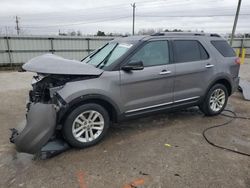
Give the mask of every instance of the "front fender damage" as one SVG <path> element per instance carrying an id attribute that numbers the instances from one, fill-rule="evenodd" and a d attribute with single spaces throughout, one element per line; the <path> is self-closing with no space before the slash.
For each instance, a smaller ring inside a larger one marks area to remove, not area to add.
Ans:
<path id="1" fill-rule="evenodd" d="M 36 104 L 30 104 L 30 108 L 27 114 L 27 121 L 26 125 L 23 130 L 19 131 L 15 129 L 12 129 L 12 135 L 10 139 L 10 141 L 14 143 L 16 146 L 17 151 L 31 154 L 35 154 L 39 152 L 42 148 L 49 140 L 51 138 L 55 131 L 56 123 L 56 110 L 53 104 L 34 103 Z"/>

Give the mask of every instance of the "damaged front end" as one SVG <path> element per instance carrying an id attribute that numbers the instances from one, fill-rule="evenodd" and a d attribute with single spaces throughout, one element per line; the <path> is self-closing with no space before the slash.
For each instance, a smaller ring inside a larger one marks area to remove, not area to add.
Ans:
<path id="1" fill-rule="evenodd" d="M 58 121 L 60 114 L 60 110 L 65 109 L 67 105 L 66 103 L 57 92 L 61 90 L 68 83 L 87 79 L 96 78 L 102 74 L 103 70 L 97 68 L 89 64 L 73 60 L 66 59 L 53 54 L 46 54 L 34 58 L 30 60 L 22 66 L 23 70 L 37 73 L 37 75 L 33 77 L 32 84 L 32 89 L 29 93 L 29 101 L 27 104 L 26 126 L 21 129 L 11 129 L 12 133 L 10 139 L 11 142 L 15 144 L 18 151 L 33 154 L 42 155 L 43 159 L 61 152 L 70 147 L 63 140 L 60 132 L 61 126 Z"/>
<path id="2" fill-rule="evenodd" d="M 29 101 L 27 105 L 26 126 L 22 129 L 11 129 L 12 133 L 10 141 L 16 145 L 17 151 L 26 153 L 39 155 L 43 158 L 47 158 L 51 156 L 59 153 L 69 148 L 68 144 L 63 141 L 60 134 L 60 126 L 57 121 L 58 112 L 59 112 L 61 108 L 65 107 L 66 103 L 56 92 L 63 88 L 66 83 L 90 78 L 92 76 L 70 75 L 41 74 L 37 74 L 37 75 L 33 77 L 32 84 L 32 89 L 29 93 Z"/>

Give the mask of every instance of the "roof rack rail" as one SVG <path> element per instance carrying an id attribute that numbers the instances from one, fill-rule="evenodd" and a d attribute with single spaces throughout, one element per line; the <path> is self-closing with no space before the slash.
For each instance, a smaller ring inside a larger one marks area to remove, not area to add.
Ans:
<path id="1" fill-rule="evenodd" d="M 167 36 L 172 35 L 176 35 L 191 36 L 204 36 L 217 37 L 221 37 L 221 36 L 215 33 L 209 34 L 211 33 L 197 32 L 157 32 L 159 33 L 154 33 L 149 36 L 164 36 L 169 35 Z"/>
<path id="2" fill-rule="evenodd" d="M 159 32 L 155 33 L 154 33 L 149 36 L 164 36 L 166 34 Z"/>
<path id="3" fill-rule="evenodd" d="M 213 33 L 209 35 L 212 37 L 221 37 L 219 34 Z"/>

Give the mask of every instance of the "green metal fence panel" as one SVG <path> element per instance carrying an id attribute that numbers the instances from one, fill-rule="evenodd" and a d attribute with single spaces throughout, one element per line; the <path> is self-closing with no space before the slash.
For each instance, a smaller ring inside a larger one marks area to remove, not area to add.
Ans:
<path id="1" fill-rule="evenodd" d="M 90 53 L 93 49 L 94 50 L 98 48 L 114 38 L 108 37 L 82 37 L 60 36 L 0 36 L 0 65 L 10 65 L 21 64 L 26 62 L 30 59 L 37 56 L 48 53 L 52 53 L 61 56 L 65 58 L 72 59 L 80 60 Z"/>
<path id="2" fill-rule="evenodd" d="M 48 53 L 52 53 L 63 57 L 69 59 L 73 59 L 80 60 L 90 53 L 91 51 L 96 49 L 100 47 L 108 42 L 114 38 L 110 37 L 88 37 L 54 36 L 0 36 L 0 66 L 5 65 L 10 65 L 21 64 L 26 62 L 30 59 L 39 55 Z M 246 55 L 250 56 L 250 38 L 235 38 L 233 42 L 233 48 L 246 48 Z"/>

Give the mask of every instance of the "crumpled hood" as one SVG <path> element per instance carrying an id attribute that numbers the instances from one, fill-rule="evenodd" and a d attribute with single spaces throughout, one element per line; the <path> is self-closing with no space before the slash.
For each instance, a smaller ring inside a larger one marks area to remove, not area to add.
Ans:
<path id="1" fill-rule="evenodd" d="M 46 54 L 34 58 L 30 60 L 22 66 L 23 69 L 30 72 L 44 73 L 47 74 L 58 74 L 77 75 L 99 75 L 104 71 L 93 66 L 76 60 L 69 60 L 58 56 L 53 54 Z"/>

